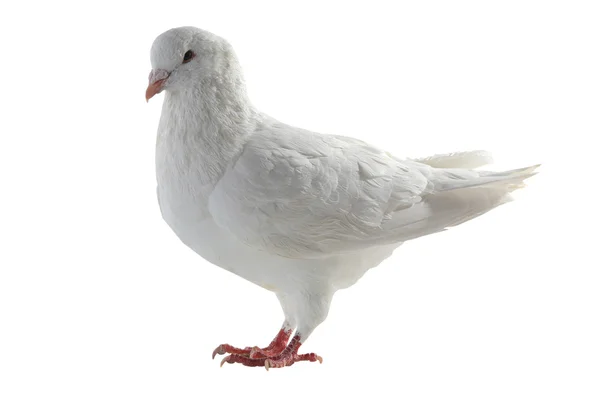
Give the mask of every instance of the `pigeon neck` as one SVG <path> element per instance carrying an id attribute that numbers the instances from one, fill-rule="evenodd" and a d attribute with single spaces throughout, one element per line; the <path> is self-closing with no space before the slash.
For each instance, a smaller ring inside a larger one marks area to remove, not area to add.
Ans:
<path id="1" fill-rule="evenodd" d="M 243 136 L 246 132 L 248 124 L 252 122 L 254 111 L 247 97 L 243 82 L 224 82 L 217 79 L 207 79 L 198 83 L 194 87 L 181 91 L 166 94 L 165 103 L 172 113 L 178 114 L 198 136 L 203 136 L 208 139 L 217 135 L 221 140 L 227 140 L 237 136 Z"/>
<path id="2" fill-rule="evenodd" d="M 167 141 L 176 147 L 175 152 L 188 159 L 192 157 L 198 157 L 205 173 L 200 178 L 204 183 L 215 182 L 221 177 L 229 163 L 240 154 L 248 136 L 254 131 L 258 114 L 251 105 L 247 97 L 242 83 L 236 86 L 230 81 L 226 83 L 216 80 L 207 80 L 185 91 L 169 92 L 165 93 L 161 123 L 163 127 L 159 134 L 159 142 Z"/>

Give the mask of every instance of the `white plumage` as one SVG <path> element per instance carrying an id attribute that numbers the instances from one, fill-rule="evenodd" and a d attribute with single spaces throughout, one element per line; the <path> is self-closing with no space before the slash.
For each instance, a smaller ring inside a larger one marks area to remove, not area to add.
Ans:
<path id="1" fill-rule="evenodd" d="M 147 98 L 164 89 L 165 97 L 158 131 L 156 162 L 159 204 L 164 219 L 183 242 L 205 259 L 277 294 L 285 315 L 284 330 L 295 329 L 301 343 L 326 317 L 334 293 L 353 284 L 369 269 L 378 265 L 405 241 L 446 229 L 476 217 L 509 200 L 509 193 L 534 173 L 535 166 L 501 173 L 471 170 L 491 162 L 489 154 L 482 152 L 465 152 L 411 160 L 402 160 L 359 140 L 346 137 L 320 134 L 286 125 L 256 110 L 247 97 L 241 70 L 231 46 L 221 38 L 196 28 L 184 27 L 165 32 L 156 39 L 151 49 L 152 72 Z M 279 363 L 264 361 L 267 366 L 288 366 L 294 361 Z"/>

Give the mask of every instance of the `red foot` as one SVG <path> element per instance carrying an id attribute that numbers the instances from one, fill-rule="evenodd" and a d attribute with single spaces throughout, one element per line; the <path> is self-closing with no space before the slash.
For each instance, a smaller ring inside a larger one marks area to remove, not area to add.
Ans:
<path id="1" fill-rule="evenodd" d="M 232 355 L 237 355 L 252 359 L 263 359 L 269 357 L 278 355 L 283 349 L 281 348 L 271 348 L 267 347 L 262 349 L 258 347 L 247 347 L 243 349 L 232 346 L 228 344 L 222 344 L 216 348 L 213 352 L 212 358 L 214 359 L 217 354 L 222 355 L 228 353 Z"/>
<path id="2" fill-rule="evenodd" d="M 322 358 L 314 353 L 300 354 L 286 354 L 282 353 L 281 355 L 275 358 L 271 358 L 265 359 L 264 364 L 265 368 L 269 371 L 269 368 L 280 368 L 293 365 L 297 361 L 307 361 L 314 362 L 319 361 L 319 364 L 323 362 Z"/>
<path id="3" fill-rule="evenodd" d="M 280 354 L 286 347 L 292 330 L 282 328 L 278 334 L 266 348 L 252 347 L 247 347 L 243 349 L 232 346 L 228 344 L 223 344 L 219 346 L 213 351 L 212 358 L 214 359 L 217 354 L 222 355 L 228 353 L 232 355 L 237 355 L 252 359 L 264 359 L 270 357 L 274 357 Z"/>
<path id="4" fill-rule="evenodd" d="M 263 366 L 268 370 L 271 368 L 280 368 L 293 365 L 296 361 L 307 361 L 314 362 L 318 361 L 322 364 L 322 358 L 314 353 L 302 354 L 298 354 L 298 349 L 301 345 L 299 336 L 295 335 L 288 346 L 280 354 L 261 358 L 254 358 L 239 354 L 233 354 L 229 355 L 222 360 L 221 366 L 226 363 L 239 363 L 243 365 L 252 367 Z"/>

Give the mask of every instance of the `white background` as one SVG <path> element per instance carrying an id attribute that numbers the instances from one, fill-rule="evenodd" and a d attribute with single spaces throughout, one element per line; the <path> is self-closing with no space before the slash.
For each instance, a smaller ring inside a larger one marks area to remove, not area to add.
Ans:
<path id="1" fill-rule="evenodd" d="M 594 1 L 517 1 L 277 2 L 192 1 L 182 2 L 39 2 L 4 5 L 1 18 L 0 242 L 0 399 L 131 399 L 276 398 L 529 399 L 598 399 L 600 395 L 600 280 L 598 255 L 598 165 L 596 144 L 600 129 L 600 15 Z M 161 219 L 155 197 L 154 140 L 163 95 L 144 102 L 152 40 L 166 29 L 192 24 L 226 37 L 237 49 L 255 105 L 282 121 L 316 131 L 360 137 L 401 156 L 414 157 L 459 150 L 486 149 L 495 153 L 498 169 L 544 163 L 540 174 L 509 204 L 450 231 L 407 243 L 392 258 L 366 275 L 357 285 L 336 295 L 328 318 L 302 348 L 323 355 L 324 364 L 299 363 L 287 369 L 268 371 L 227 364 L 221 370 L 209 355 L 218 344 L 267 345 L 283 320 L 275 295 L 206 263 L 180 242 Z"/>

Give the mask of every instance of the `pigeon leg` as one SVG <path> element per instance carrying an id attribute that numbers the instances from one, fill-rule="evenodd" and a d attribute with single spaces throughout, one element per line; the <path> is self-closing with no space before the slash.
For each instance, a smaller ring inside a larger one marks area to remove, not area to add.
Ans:
<path id="1" fill-rule="evenodd" d="M 217 354 L 222 355 L 228 353 L 232 355 L 236 355 L 248 359 L 263 359 L 275 356 L 281 353 L 286 347 L 292 332 L 290 325 L 286 321 L 277 335 L 268 346 L 264 348 L 254 347 L 239 348 L 226 344 L 219 345 L 213 352 L 212 356 L 213 360 Z M 260 365 L 264 365 L 263 361 Z"/>
<path id="2" fill-rule="evenodd" d="M 298 350 L 301 345 L 301 339 L 299 334 L 296 334 L 292 339 L 287 347 L 278 356 L 265 359 L 264 365 L 267 370 L 270 368 L 280 368 L 293 365 L 296 361 L 306 361 L 322 363 L 322 358 L 314 353 L 298 354 Z"/>
<path id="3" fill-rule="evenodd" d="M 280 368 L 293 365 L 297 361 L 322 362 L 322 358 L 314 353 L 298 354 L 299 347 L 312 333 L 319 324 L 324 321 L 327 315 L 333 294 L 333 290 L 324 290 L 318 291 L 313 289 L 291 294 L 277 294 L 287 319 L 282 329 L 282 333 L 271 343 L 279 343 L 270 350 L 258 349 L 262 350 L 261 354 L 253 353 L 233 353 L 222 359 L 221 366 L 226 363 L 232 364 L 237 363 L 250 367 L 263 366 L 267 369 L 272 368 Z M 288 344 L 287 342 L 291 333 L 292 327 L 296 328 L 296 332 Z M 276 341 L 282 334 L 285 340 Z M 294 321 L 294 325 L 288 324 L 288 320 Z M 307 299 L 307 293 L 311 294 Z M 274 351 L 276 346 L 278 351 Z"/>
<path id="4" fill-rule="evenodd" d="M 298 350 L 301 345 L 301 339 L 299 334 L 296 334 L 284 350 L 279 354 L 260 359 L 256 359 L 237 354 L 232 354 L 224 358 L 221 363 L 221 366 L 226 363 L 239 363 L 243 365 L 252 367 L 259 366 L 263 366 L 268 370 L 271 368 L 280 368 L 293 365 L 296 361 L 307 361 L 314 362 L 318 361 L 322 364 L 322 358 L 314 353 L 298 354 Z"/>

